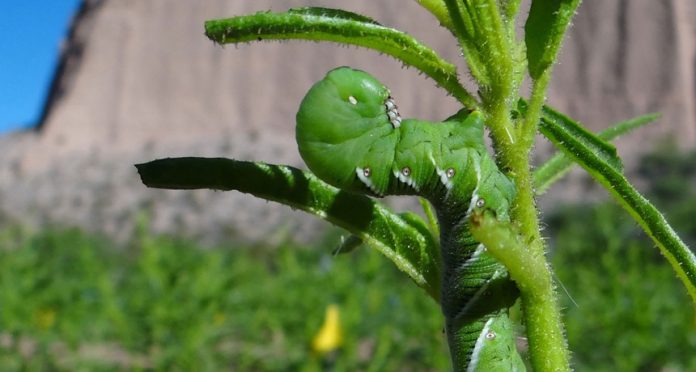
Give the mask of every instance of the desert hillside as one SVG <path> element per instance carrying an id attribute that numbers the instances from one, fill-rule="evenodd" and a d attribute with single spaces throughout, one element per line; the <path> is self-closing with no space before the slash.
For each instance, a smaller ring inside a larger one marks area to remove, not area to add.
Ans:
<path id="1" fill-rule="evenodd" d="M 311 235 L 322 224 L 293 211 L 236 193 L 146 190 L 140 183 L 133 164 L 161 157 L 191 155 L 221 156 L 302 166 L 294 142 L 294 112 L 307 89 L 327 71 L 342 64 L 371 71 L 390 87 L 404 116 L 439 120 L 456 110 L 456 104 L 429 81 L 391 59 L 366 50 L 305 42 L 266 43 L 222 48 L 203 37 L 203 20 L 304 5 L 335 6 L 334 2 L 299 0 L 270 1 L 190 0 L 87 0 L 76 18 L 63 51 L 62 62 L 40 125 L 36 131 L 14 133 L 0 138 L 0 216 L 5 220 L 34 224 L 53 223 L 84 226 L 119 236 L 128 236 L 139 213 L 147 215 L 154 230 L 215 237 L 233 235 L 251 239 L 282 238 L 289 232 Z M 619 120 L 658 110 L 665 114 L 659 123 L 619 141 L 620 154 L 632 160 L 662 138 L 672 137 L 684 148 L 696 145 L 695 93 L 696 89 L 696 3 L 690 0 L 638 0 L 600 1 L 584 0 L 555 72 L 549 102 L 597 131 Z M 408 31 L 452 61 L 459 57 L 454 41 L 415 1 L 385 0 L 381 1 L 355 0 L 347 3 L 347 9 L 370 15 L 381 23 Z M 550 198 L 571 197 L 582 190 L 576 185 Z"/>

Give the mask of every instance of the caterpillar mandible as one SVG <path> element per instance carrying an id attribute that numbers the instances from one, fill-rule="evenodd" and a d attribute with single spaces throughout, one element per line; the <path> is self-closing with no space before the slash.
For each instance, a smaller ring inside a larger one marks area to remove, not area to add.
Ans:
<path id="1" fill-rule="evenodd" d="M 494 211 L 499 219 L 508 221 L 510 205 L 515 192 L 514 184 L 497 168 L 484 143 L 484 118 L 480 112 L 461 112 L 447 120 L 437 123 L 413 119 L 402 119 L 388 88 L 367 72 L 340 66 L 331 71 L 308 91 L 299 108 L 296 118 L 296 138 L 300 154 L 310 170 L 327 183 L 348 191 L 381 197 L 387 195 L 419 195 L 429 200 L 436 210 L 440 227 L 443 268 L 441 307 L 446 320 L 447 338 L 460 340 L 449 345 L 464 345 L 461 350 L 451 350 L 452 358 L 469 366 L 469 370 L 495 371 L 524 370 L 524 365 L 515 347 L 511 321 L 508 316 L 508 309 L 516 300 L 518 293 L 505 268 L 487 253 L 485 247 L 474 240 L 469 233 L 468 216 L 473 209 L 484 207 Z"/>

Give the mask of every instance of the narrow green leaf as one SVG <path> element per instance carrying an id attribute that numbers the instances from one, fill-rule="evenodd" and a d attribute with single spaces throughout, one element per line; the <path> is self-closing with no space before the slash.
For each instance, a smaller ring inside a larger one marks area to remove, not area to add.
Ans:
<path id="1" fill-rule="evenodd" d="M 432 254 L 437 254 L 437 257 L 433 257 L 435 261 L 440 262 L 439 255 L 440 251 L 439 244 L 435 239 L 432 231 L 429 226 L 421 217 L 414 213 L 410 212 L 404 212 L 397 215 L 402 218 L 404 222 L 410 225 L 421 233 L 424 237 L 430 241 L 428 245 L 438 248 L 433 250 Z M 339 246 L 333 253 L 337 254 L 349 253 L 364 243 L 361 238 L 356 235 L 350 235 L 349 237 L 342 239 L 342 240 Z M 425 199 L 419 198 L 422 202 Z"/>
<path id="2" fill-rule="evenodd" d="M 541 195 L 547 191 L 549 187 L 568 173 L 574 163 L 571 159 L 560 151 L 555 154 L 535 171 L 534 176 L 534 181 L 535 191 L 537 195 Z M 631 131 L 656 120 L 661 115 L 658 113 L 651 113 L 628 120 L 620 122 L 598 133 L 596 136 L 604 140 L 612 140 Z"/>
<path id="3" fill-rule="evenodd" d="M 453 30 L 453 26 L 446 7 L 443 0 L 416 0 L 418 4 L 430 12 L 439 21 L 441 25 L 449 30 L 456 36 L 456 34 Z"/>
<path id="4" fill-rule="evenodd" d="M 302 7 L 300 8 L 292 8 L 287 11 L 288 14 L 296 14 L 328 18 L 332 18 L 350 21 L 355 21 L 363 23 L 368 23 L 377 25 L 381 24 L 373 19 L 367 16 L 340 9 L 320 7 Z"/>
<path id="5" fill-rule="evenodd" d="M 568 118 L 560 115 L 544 115 L 541 122 L 540 129 L 545 136 L 555 144 L 557 148 L 578 163 L 610 193 L 617 201 L 641 226 L 644 230 L 654 241 L 684 284 L 696 305 L 696 257 L 690 249 L 685 245 L 660 212 L 632 186 L 622 173 L 621 169 L 612 164 L 605 154 L 598 152 L 595 145 L 582 136 L 578 136 L 575 131 L 577 124 Z"/>
<path id="6" fill-rule="evenodd" d="M 444 0 L 445 5 L 452 23 L 452 30 L 456 35 L 465 58 L 470 72 L 479 84 L 487 87 L 492 85 L 492 74 L 488 69 L 494 69 L 498 67 L 497 63 L 505 62 L 505 59 L 493 58 L 490 52 L 498 47 L 489 40 L 490 35 L 496 35 L 496 31 L 487 23 L 490 19 L 483 14 L 477 14 L 477 12 L 469 12 L 469 8 L 466 1 L 450 0 Z M 486 13 L 481 6 L 481 13 Z M 482 16 L 481 20 L 476 16 Z"/>
<path id="7" fill-rule="evenodd" d="M 659 113 L 651 113 L 643 115 L 631 119 L 620 122 L 598 133 L 598 137 L 608 141 L 619 137 L 624 134 L 631 132 L 631 131 L 649 123 L 653 122 L 658 119 L 662 115 Z"/>
<path id="8" fill-rule="evenodd" d="M 542 110 L 542 117 L 539 130 L 548 137 L 551 129 L 562 129 L 564 133 L 582 142 L 583 145 L 588 148 L 607 165 L 619 172 L 623 171 L 623 165 L 617 153 L 615 146 L 587 130 L 581 124 L 545 105 Z M 524 113 L 524 102 L 520 100 L 520 108 Z"/>
<path id="9" fill-rule="evenodd" d="M 142 181 L 147 187 L 174 189 L 198 189 L 235 190 L 290 206 L 315 215 L 347 230 L 383 254 L 424 289 L 438 302 L 440 291 L 440 276 L 439 249 L 429 234 L 424 234 L 423 229 L 412 226 L 412 221 L 404 219 L 368 197 L 343 191 L 325 183 L 310 173 L 288 166 L 258 163 L 219 158 L 185 157 L 162 159 L 136 165 Z"/>
<path id="10" fill-rule="evenodd" d="M 533 0 L 525 26 L 525 40 L 527 48 L 527 56 L 530 74 L 533 79 L 539 78 L 545 70 L 554 63 L 564 35 L 567 28 L 576 10 L 580 3 L 580 0 Z"/>
<path id="11" fill-rule="evenodd" d="M 435 210 L 431 203 L 426 199 L 420 196 L 418 199 L 421 206 L 428 222 L 429 230 L 434 238 L 435 236 L 438 240 L 440 236 L 439 222 L 438 222 Z"/>
<path id="12" fill-rule="evenodd" d="M 431 226 L 427 223 L 418 215 L 412 212 L 408 212 L 399 213 L 399 217 L 406 223 L 418 231 L 428 240 L 428 246 L 433 247 L 429 254 L 434 255 L 430 258 L 437 262 L 441 262 L 439 239 L 439 230 L 436 236 L 431 229 Z"/>
<path id="13" fill-rule="evenodd" d="M 406 33 L 379 24 L 367 17 L 346 11 L 326 8 L 301 8 L 282 13 L 261 12 L 251 15 L 240 16 L 227 19 L 210 20 L 205 23 L 206 36 L 219 44 L 234 44 L 254 41 L 296 39 L 319 41 L 328 41 L 359 46 L 373 49 L 391 56 L 407 65 L 412 66 L 423 72 L 467 107 L 474 109 L 477 105 L 476 99 L 459 83 L 456 67 L 441 57 L 437 53 Z"/>

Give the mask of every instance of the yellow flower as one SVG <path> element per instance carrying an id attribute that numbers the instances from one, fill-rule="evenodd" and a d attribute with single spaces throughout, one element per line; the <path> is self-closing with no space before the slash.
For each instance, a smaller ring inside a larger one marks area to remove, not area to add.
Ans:
<path id="1" fill-rule="evenodd" d="M 35 314 L 35 322 L 37 326 L 41 329 L 46 330 L 50 328 L 55 324 L 56 318 L 56 311 L 51 308 L 44 308 L 39 310 Z"/>
<path id="2" fill-rule="evenodd" d="M 320 329 L 314 337 L 312 343 L 312 350 L 319 354 L 326 354 L 331 352 L 340 347 L 342 342 L 342 334 L 339 316 L 339 309 L 337 305 L 331 304 L 326 309 L 324 322 Z"/>
<path id="3" fill-rule="evenodd" d="M 213 316 L 213 324 L 216 326 L 221 326 L 226 321 L 226 317 L 224 313 L 220 312 L 216 312 Z"/>

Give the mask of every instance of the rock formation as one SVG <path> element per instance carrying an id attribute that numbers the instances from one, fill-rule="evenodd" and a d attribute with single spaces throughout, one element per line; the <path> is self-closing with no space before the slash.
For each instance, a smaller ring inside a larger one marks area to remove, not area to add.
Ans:
<path id="1" fill-rule="evenodd" d="M 282 238 L 283 230 L 302 235 L 323 225 L 296 212 L 236 193 L 147 190 L 140 183 L 132 164 L 162 157 L 192 155 L 219 156 L 301 165 L 294 142 L 294 113 L 305 91 L 331 68 L 345 64 L 370 71 L 390 86 L 404 116 L 439 120 L 456 110 L 456 103 L 426 79 L 389 58 L 367 50 L 304 42 L 267 43 L 221 48 L 203 36 L 203 22 L 207 19 L 306 5 L 328 5 L 324 2 L 301 0 L 270 1 L 188 0 L 86 0 L 73 26 L 42 122 L 36 131 L 12 134 L 0 139 L 0 215 L 5 220 L 33 224 L 52 223 L 83 226 L 124 237 L 132 231 L 136 215 L 147 210 L 153 230 L 218 238 L 230 235 L 251 239 Z M 665 113 L 660 123 L 620 141 L 621 154 L 630 158 L 647 149 L 644 144 L 671 133 L 681 145 L 692 146 L 696 141 L 696 127 L 694 115 L 696 7 L 690 0 L 623 0 L 607 2 L 584 1 L 555 71 L 549 102 L 597 131 L 616 121 L 652 111 Z M 451 60 L 459 60 L 454 40 L 414 1 L 384 0 L 357 0 L 346 3 L 347 9 L 368 14 L 384 24 L 408 31 Z"/>

